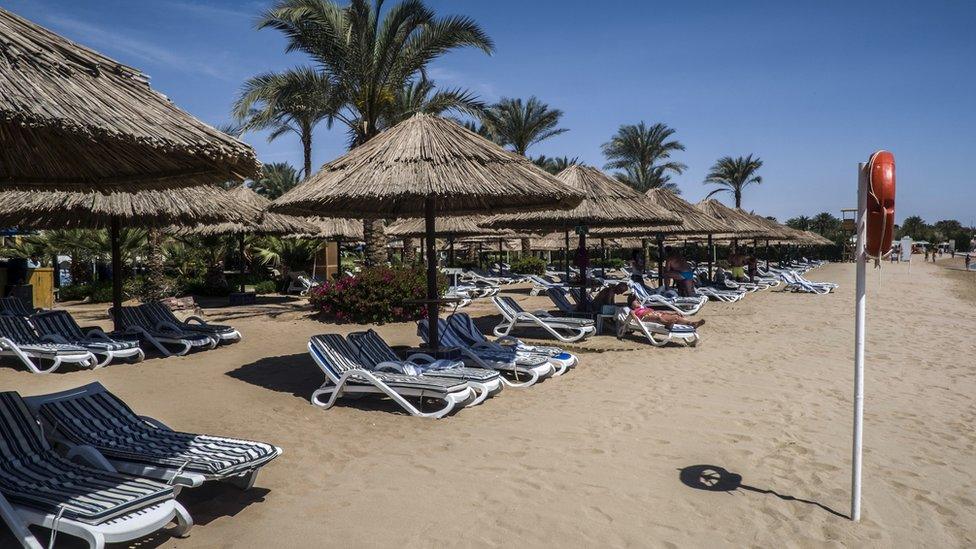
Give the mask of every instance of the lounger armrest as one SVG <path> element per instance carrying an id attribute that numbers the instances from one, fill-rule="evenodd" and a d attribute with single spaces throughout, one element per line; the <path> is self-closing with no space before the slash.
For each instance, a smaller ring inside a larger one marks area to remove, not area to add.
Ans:
<path id="1" fill-rule="evenodd" d="M 154 427 L 159 429 L 168 431 L 172 431 L 172 429 L 158 420 L 154 418 L 147 416 L 138 416 L 142 421 Z"/>
<path id="2" fill-rule="evenodd" d="M 100 469 L 109 472 L 116 473 L 117 469 L 94 447 L 87 445 L 71 445 L 65 456 L 68 460 L 75 461 L 80 461 L 93 468 Z"/>
<path id="3" fill-rule="evenodd" d="M 109 342 L 113 340 L 100 328 L 96 327 L 92 327 L 88 328 L 82 328 L 83 332 L 87 339 L 92 340 L 97 340 Z"/>
<path id="4" fill-rule="evenodd" d="M 539 310 L 532 311 L 530 314 L 536 317 L 541 318 L 548 317 L 552 317 L 552 314 L 550 313 L 546 310 L 539 309 Z"/>
<path id="5" fill-rule="evenodd" d="M 207 321 L 201 317 L 196 315 L 192 315 L 188 317 L 183 321 L 186 324 L 196 323 L 204 326 L 208 325 Z"/>
<path id="6" fill-rule="evenodd" d="M 372 370 L 378 372 L 383 372 L 405 374 L 414 374 L 411 372 L 406 371 L 404 363 L 389 361 L 385 361 L 376 365 Z"/>
<path id="7" fill-rule="evenodd" d="M 425 353 L 415 353 L 406 357 L 404 361 L 408 362 L 420 364 L 426 364 L 436 362 L 437 359 L 430 355 Z"/>
<path id="8" fill-rule="evenodd" d="M 52 334 L 48 334 L 40 337 L 40 341 L 45 343 L 66 344 L 68 343 L 66 339 L 59 335 Z"/>

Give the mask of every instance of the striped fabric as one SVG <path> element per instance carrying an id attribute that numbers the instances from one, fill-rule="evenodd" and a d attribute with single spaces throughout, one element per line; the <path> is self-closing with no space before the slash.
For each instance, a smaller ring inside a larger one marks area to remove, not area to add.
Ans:
<path id="1" fill-rule="evenodd" d="M 536 367 L 547 363 L 548 359 L 542 356 L 519 353 L 514 349 L 498 349 L 473 348 L 452 329 L 444 319 L 438 318 L 438 329 L 441 344 L 448 347 L 457 347 L 467 349 L 485 361 L 495 363 L 507 363 L 527 367 Z M 425 342 L 429 342 L 427 319 L 418 321 L 418 334 Z"/>
<path id="2" fill-rule="evenodd" d="M 62 458 L 51 449 L 44 439 L 37 424 L 30 415 L 20 396 L 14 392 L 0 393 L 0 491 L 12 502 L 53 514 L 63 510 L 63 517 L 91 524 L 98 524 L 173 498 L 173 488 L 153 481 L 138 479 L 85 467 Z"/>
<path id="3" fill-rule="evenodd" d="M 190 332 L 201 333 L 209 335 L 222 334 L 229 334 L 236 331 L 233 327 L 211 324 L 193 324 L 185 322 L 177 318 L 169 307 L 163 303 L 158 302 L 144 304 L 139 307 L 145 317 L 152 321 L 154 325 L 160 322 L 170 323 L 182 330 Z"/>
<path id="4" fill-rule="evenodd" d="M 139 347 L 139 341 L 110 341 L 91 340 L 87 338 L 71 315 L 65 311 L 59 310 L 52 310 L 32 315 L 29 320 L 40 336 L 60 336 L 70 343 L 96 352 L 107 352 L 127 350 Z"/>
<path id="5" fill-rule="evenodd" d="M 454 313 L 448 317 L 447 323 L 452 333 L 470 346 L 490 342 L 479 329 L 472 318 L 466 313 Z M 531 355 L 538 355 L 557 358 L 565 360 L 573 358 L 560 347 L 548 346 L 533 346 L 529 348 L 519 341 L 514 347 L 520 353 Z"/>
<path id="6" fill-rule="evenodd" d="M 18 316 L 0 316 L 0 336 L 9 339 L 15 343 L 21 351 L 51 354 L 74 355 L 86 353 L 88 352 L 79 346 L 70 344 L 48 343 L 42 342 L 26 318 Z"/>
<path id="7" fill-rule="evenodd" d="M 550 299 L 562 313 L 572 314 L 576 312 L 575 308 L 572 303 L 568 300 L 563 290 L 558 288 L 550 288 L 546 290 L 546 292 Z M 579 289 L 572 289 L 569 291 L 577 290 Z"/>
<path id="8" fill-rule="evenodd" d="M 364 364 L 374 367 L 383 362 L 392 362 L 399 363 L 403 362 L 377 332 L 371 329 L 364 332 L 350 333 L 347 337 L 359 350 L 359 357 Z M 424 372 L 424 376 L 442 377 L 480 382 L 496 379 L 500 375 L 495 371 L 481 368 L 455 367 L 453 368 L 432 370 Z"/>
<path id="9" fill-rule="evenodd" d="M 518 314 L 526 312 L 511 296 L 496 296 L 493 300 L 504 316 L 510 319 L 515 318 Z M 544 322 L 549 322 L 566 325 L 589 326 L 594 324 L 593 320 L 586 318 L 558 317 L 541 317 L 540 320 Z"/>
<path id="10" fill-rule="evenodd" d="M 216 479 L 234 476 L 258 468 L 278 456 L 278 450 L 270 445 L 258 442 L 177 432 L 150 425 L 141 419 L 119 398 L 107 391 L 81 394 L 45 403 L 40 409 L 41 416 L 73 443 L 92 446 L 108 458 L 168 468 L 180 468 Z"/>
<path id="11" fill-rule="evenodd" d="M 11 295 L 11 297 L 0 297 L 0 315 L 15 316 L 27 317 L 35 312 L 20 299 Z"/>
<path id="12" fill-rule="evenodd" d="M 326 334 L 311 337 L 312 350 L 327 367 L 337 379 L 347 372 L 366 369 L 360 364 L 356 354 L 342 336 L 337 334 Z M 441 393 L 457 392 L 466 389 L 466 384 L 443 378 L 426 377 L 384 372 L 370 372 L 374 377 L 394 388 L 405 388 L 425 390 Z M 361 384 L 371 384 L 367 377 L 353 374 L 349 380 Z"/>
<path id="13" fill-rule="evenodd" d="M 210 341 L 210 337 L 206 334 L 200 333 L 191 333 L 184 331 L 161 330 L 156 328 L 156 323 L 147 318 L 140 307 L 135 307 L 130 306 L 122 308 L 116 313 L 120 329 L 125 330 L 131 328 L 139 328 L 143 330 L 153 337 L 164 339 L 181 339 L 196 343 L 199 343 L 204 340 Z"/>

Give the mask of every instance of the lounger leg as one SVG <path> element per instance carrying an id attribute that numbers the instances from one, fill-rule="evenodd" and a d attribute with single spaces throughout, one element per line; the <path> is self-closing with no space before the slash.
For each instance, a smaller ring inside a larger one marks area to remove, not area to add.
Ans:
<path id="1" fill-rule="evenodd" d="M 243 491 L 251 489 L 255 483 L 258 474 L 258 470 L 254 470 L 248 473 L 228 479 L 227 482 Z"/>
<path id="2" fill-rule="evenodd" d="M 15 538 L 19 540 L 22 546 L 26 549 L 43 549 L 42 545 L 33 534 L 21 517 L 9 503 L 4 496 L 0 493 L 0 516 L 7 525 Z"/>
<path id="3" fill-rule="evenodd" d="M 103 367 L 107 365 L 112 361 L 114 357 L 111 352 L 104 352 L 104 358 L 101 362 L 97 362 L 93 368 L 94 369 L 98 369 Z M 92 354 L 97 357 L 95 353 Z M 98 353 L 101 354 L 103 353 Z"/>
<path id="4" fill-rule="evenodd" d="M 489 391 L 487 387 L 480 383 L 472 382 L 468 382 L 469 387 L 476 393 L 476 397 L 472 401 L 465 406 L 470 407 L 478 405 L 485 401 L 489 395 Z"/>
<path id="5" fill-rule="evenodd" d="M 505 386 L 515 388 L 525 388 L 533 385 L 539 381 L 539 375 L 533 369 L 524 369 L 516 366 L 516 374 L 521 373 L 526 374 L 530 377 L 528 380 L 521 382 L 513 382 L 502 376 L 501 381 Z"/>
<path id="6" fill-rule="evenodd" d="M 187 537 L 194 524 L 191 516 L 187 510 L 178 502 L 174 501 L 175 509 L 175 516 L 174 518 L 177 524 L 176 528 L 173 531 L 173 535 L 179 538 L 183 538 Z"/>

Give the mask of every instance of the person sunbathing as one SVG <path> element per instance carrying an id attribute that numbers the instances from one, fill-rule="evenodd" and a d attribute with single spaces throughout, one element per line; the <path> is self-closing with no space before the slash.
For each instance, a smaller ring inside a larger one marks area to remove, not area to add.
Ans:
<path id="1" fill-rule="evenodd" d="M 598 292 L 589 302 L 589 311 L 599 313 L 604 305 L 615 305 L 615 296 L 624 294 L 629 288 L 627 282 L 618 282 L 620 283 L 605 287 Z"/>
<path id="2" fill-rule="evenodd" d="M 631 296 L 628 302 L 628 306 L 636 317 L 643 321 L 653 322 L 664 325 L 666 328 L 671 329 L 677 324 L 691 326 L 696 328 L 701 326 L 705 323 L 704 319 L 693 321 L 682 315 L 676 313 L 656 310 L 648 307 L 644 307 L 639 299 L 635 296 Z"/>

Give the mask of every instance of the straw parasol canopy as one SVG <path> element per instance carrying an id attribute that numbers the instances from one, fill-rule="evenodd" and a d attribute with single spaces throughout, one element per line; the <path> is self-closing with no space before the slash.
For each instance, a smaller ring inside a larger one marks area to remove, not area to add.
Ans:
<path id="1" fill-rule="evenodd" d="M 729 207 L 714 199 L 704 199 L 694 206 L 707 215 L 720 221 L 725 225 L 726 231 L 722 234 L 726 234 L 736 237 L 760 238 L 766 236 L 770 231 L 769 226 L 758 221 L 743 211 Z"/>
<path id="2" fill-rule="evenodd" d="M 478 224 L 487 219 L 477 216 L 453 216 L 451 217 L 438 217 L 435 222 L 435 235 L 439 237 L 458 238 L 477 236 L 498 237 L 503 232 L 482 227 Z M 385 230 L 387 235 L 395 237 L 421 237 L 426 234 L 424 219 L 419 218 L 400 219 L 387 226 Z"/>
<path id="3" fill-rule="evenodd" d="M 320 215 L 324 212 L 333 217 L 372 218 L 396 218 L 425 217 L 427 202 L 432 198 L 437 212 L 453 215 L 480 214 L 572 207 L 582 199 L 581 194 L 567 187 L 526 158 L 508 151 L 450 120 L 428 114 L 417 114 L 326 165 L 317 173 L 275 201 L 271 210 L 301 216 Z"/>
<path id="4" fill-rule="evenodd" d="M 176 107 L 163 95 L 150 89 L 148 76 L 0 8 L 0 130 L 0 190 L 56 189 L 65 193 L 97 191 L 111 195 L 115 192 L 152 189 L 167 190 L 256 176 L 260 166 L 251 148 L 202 122 Z"/>
<path id="5" fill-rule="evenodd" d="M 661 188 L 649 189 L 645 194 L 647 200 L 659 206 L 680 217 L 681 222 L 677 224 L 656 226 L 652 228 L 644 227 L 626 227 L 594 230 L 590 235 L 595 237 L 622 236 L 641 236 L 651 234 L 721 234 L 729 231 L 728 227 L 720 220 L 708 215 L 670 190 Z"/>
<path id="6" fill-rule="evenodd" d="M 203 236 L 256 234 L 261 235 L 285 235 L 297 233 L 314 231 L 316 228 L 305 220 L 300 218 L 265 211 L 271 201 L 265 197 L 261 196 L 245 185 L 240 186 L 227 192 L 236 202 L 240 208 L 248 209 L 254 212 L 253 216 L 246 220 L 235 222 L 227 222 L 216 224 L 201 224 L 185 229 L 177 229 L 173 232 Z"/>
<path id="7" fill-rule="evenodd" d="M 759 238 L 769 240 L 778 240 L 789 241 L 798 238 L 798 235 L 790 228 L 775 221 L 754 213 L 747 212 L 739 208 L 737 211 L 753 220 L 758 224 L 767 228 L 762 234 L 756 235 Z"/>
<path id="8" fill-rule="evenodd" d="M 314 217 L 312 218 L 305 218 L 306 224 L 311 226 L 313 230 L 293 233 L 290 237 L 303 238 L 334 239 L 339 239 L 356 242 L 364 240 L 364 233 L 362 221 L 358 220 L 337 218 L 328 218 Z"/>
<path id="9" fill-rule="evenodd" d="M 498 215 L 482 225 L 493 228 L 509 228 L 517 230 L 566 230 L 582 225 L 590 227 L 612 227 L 657 225 L 682 222 L 679 217 L 649 200 L 642 194 L 608 176 L 603 172 L 590 166 L 572 165 L 555 176 L 568 186 L 585 194 L 585 199 L 572 210 L 551 210 L 538 213 L 526 213 Z"/>

